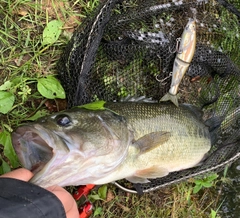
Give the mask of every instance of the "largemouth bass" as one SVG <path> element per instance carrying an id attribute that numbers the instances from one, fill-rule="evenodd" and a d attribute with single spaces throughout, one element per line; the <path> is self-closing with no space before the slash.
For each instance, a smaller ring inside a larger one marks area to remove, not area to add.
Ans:
<path id="1" fill-rule="evenodd" d="M 45 187 L 57 184 L 61 186 L 91 184 L 102 184 L 112 182 L 119 179 L 125 178 L 132 182 L 148 182 L 147 178 L 155 178 L 165 176 L 170 172 L 177 171 L 198 165 L 209 150 L 211 146 L 211 142 L 209 129 L 204 123 L 201 118 L 202 114 L 198 109 L 190 105 L 181 105 L 176 108 L 173 104 L 165 103 L 131 103 L 107 103 L 104 105 L 105 109 L 99 110 L 93 110 L 82 108 L 76 108 L 41 118 L 38 121 L 18 127 L 12 135 L 13 145 L 20 160 L 23 166 L 33 171 L 35 175 L 32 180 L 33 183 Z"/>
<path id="2" fill-rule="evenodd" d="M 182 34 L 179 48 L 175 59 L 174 62 L 172 74 L 172 79 L 170 88 L 167 94 L 163 96 L 160 100 L 161 101 L 166 101 L 171 100 L 177 107 L 178 105 L 178 101 L 177 96 L 178 88 L 183 77 L 187 71 L 194 55 L 196 47 L 196 23 L 195 19 L 190 19 L 185 28 Z"/>

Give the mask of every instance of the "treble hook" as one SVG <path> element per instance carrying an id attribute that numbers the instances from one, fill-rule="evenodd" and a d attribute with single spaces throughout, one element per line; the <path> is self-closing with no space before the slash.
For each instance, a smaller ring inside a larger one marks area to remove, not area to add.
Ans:
<path id="1" fill-rule="evenodd" d="M 183 52 L 179 50 L 179 47 L 181 39 L 180 37 L 178 38 L 176 38 L 176 43 L 177 41 L 175 50 L 171 51 L 170 46 L 169 48 L 169 52 L 172 53 L 176 53 L 174 52 L 181 53 Z"/>
<path id="2" fill-rule="evenodd" d="M 160 75 L 156 75 L 156 77 L 155 77 L 157 81 L 161 83 L 162 85 L 166 85 L 166 83 L 163 83 L 163 82 L 172 76 L 172 71 L 171 73 L 170 71 L 169 76 L 165 77 L 165 78 L 160 80 L 159 78 L 158 80 L 158 76 Z"/>

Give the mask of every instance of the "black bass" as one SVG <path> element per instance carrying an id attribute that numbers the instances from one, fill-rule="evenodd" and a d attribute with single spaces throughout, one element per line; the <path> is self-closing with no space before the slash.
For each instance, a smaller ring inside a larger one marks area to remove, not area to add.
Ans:
<path id="1" fill-rule="evenodd" d="M 179 49 L 178 47 L 178 52 L 174 61 L 174 65 L 173 68 L 171 85 L 168 93 L 161 98 L 160 101 L 166 101 L 171 100 L 177 107 L 178 105 L 178 101 L 177 96 L 178 88 L 183 77 L 187 71 L 194 55 L 196 47 L 196 23 L 195 19 L 190 19 L 185 28 L 182 34 Z"/>
<path id="2" fill-rule="evenodd" d="M 94 110 L 82 108 L 76 108 L 41 118 L 38 121 L 18 127 L 12 135 L 13 145 L 22 165 L 35 173 L 32 182 L 43 187 L 57 184 L 61 186 L 91 184 L 102 184 L 112 182 L 119 179 L 125 178 L 132 182 L 148 182 L 147 178 L 154 178 L 166 176 L 169 172 L 178 171 L 184 169 L 193 167 L 199 164 L 211 147 L 211 142 L 209 129 L 204 123 L 201 118 L 202 114 L 198 109 L 190 105 L 181 105 L 176 108 L 173 104 L 165 103 L 126 103 L 106 103 L 103 110 Z"/>

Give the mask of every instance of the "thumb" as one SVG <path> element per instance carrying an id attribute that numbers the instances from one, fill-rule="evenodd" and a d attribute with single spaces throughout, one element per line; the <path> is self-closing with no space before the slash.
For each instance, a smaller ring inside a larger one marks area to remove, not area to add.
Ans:
<path id="1" fill-rule="evenodd" d="M 4 177 L 5 178 L 11 178 L 18 179 L 23 181 L 27 181 L 26 182 L 30 180 L 33 177 L 33 173 L 30 171 L 24 168 L 19 168 L 21 169 L 17 169 L 2 175 L 1 177 L 0 175 L 0 178 Z"/>

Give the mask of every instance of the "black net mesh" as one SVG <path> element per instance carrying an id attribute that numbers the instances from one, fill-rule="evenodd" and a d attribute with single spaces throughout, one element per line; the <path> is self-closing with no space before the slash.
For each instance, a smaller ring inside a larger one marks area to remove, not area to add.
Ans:
<path id="1" fill-rule="evenodd" d="M 176 54 L 177 40 L 181 35 L 189 19 L 195 17 L 197 24 L 197 42 L 195 54 L 187 72 L 179 87 L 179 102 L 192 104 L 202 108 L 206 119 L 212 116 L 220 117 L 223 121 L 218 131 L 218 137 L 207 158 L 202 165 L 191 169 L 173 173 L 163 178 L 155 179 L 150 183 L 140 185 L 144 191 L 150 191 L 156 188 L 171 184 L 196 175 L 223 169 L 225 165 L 234 161 L 240 156 L 240 60 L 239 56 L 240 44 L 240 15 L 239 11 L 240 5 L 239 1 L 189 0 L 141 0 L 125 1 L 109 0 L 103 2 L 100 8 L 85 20 L 81 26 L 76 30 L 58 64 L 59 77 L 67 94 L 68 103 L 69 107 L 83 104 L 98 100 L 113 101 L 118 101 L 127 96 L 143 96 L 150 97 L 154 100 L 158 100 L 167 93 L 170 87 L 173 64 Z"/>

